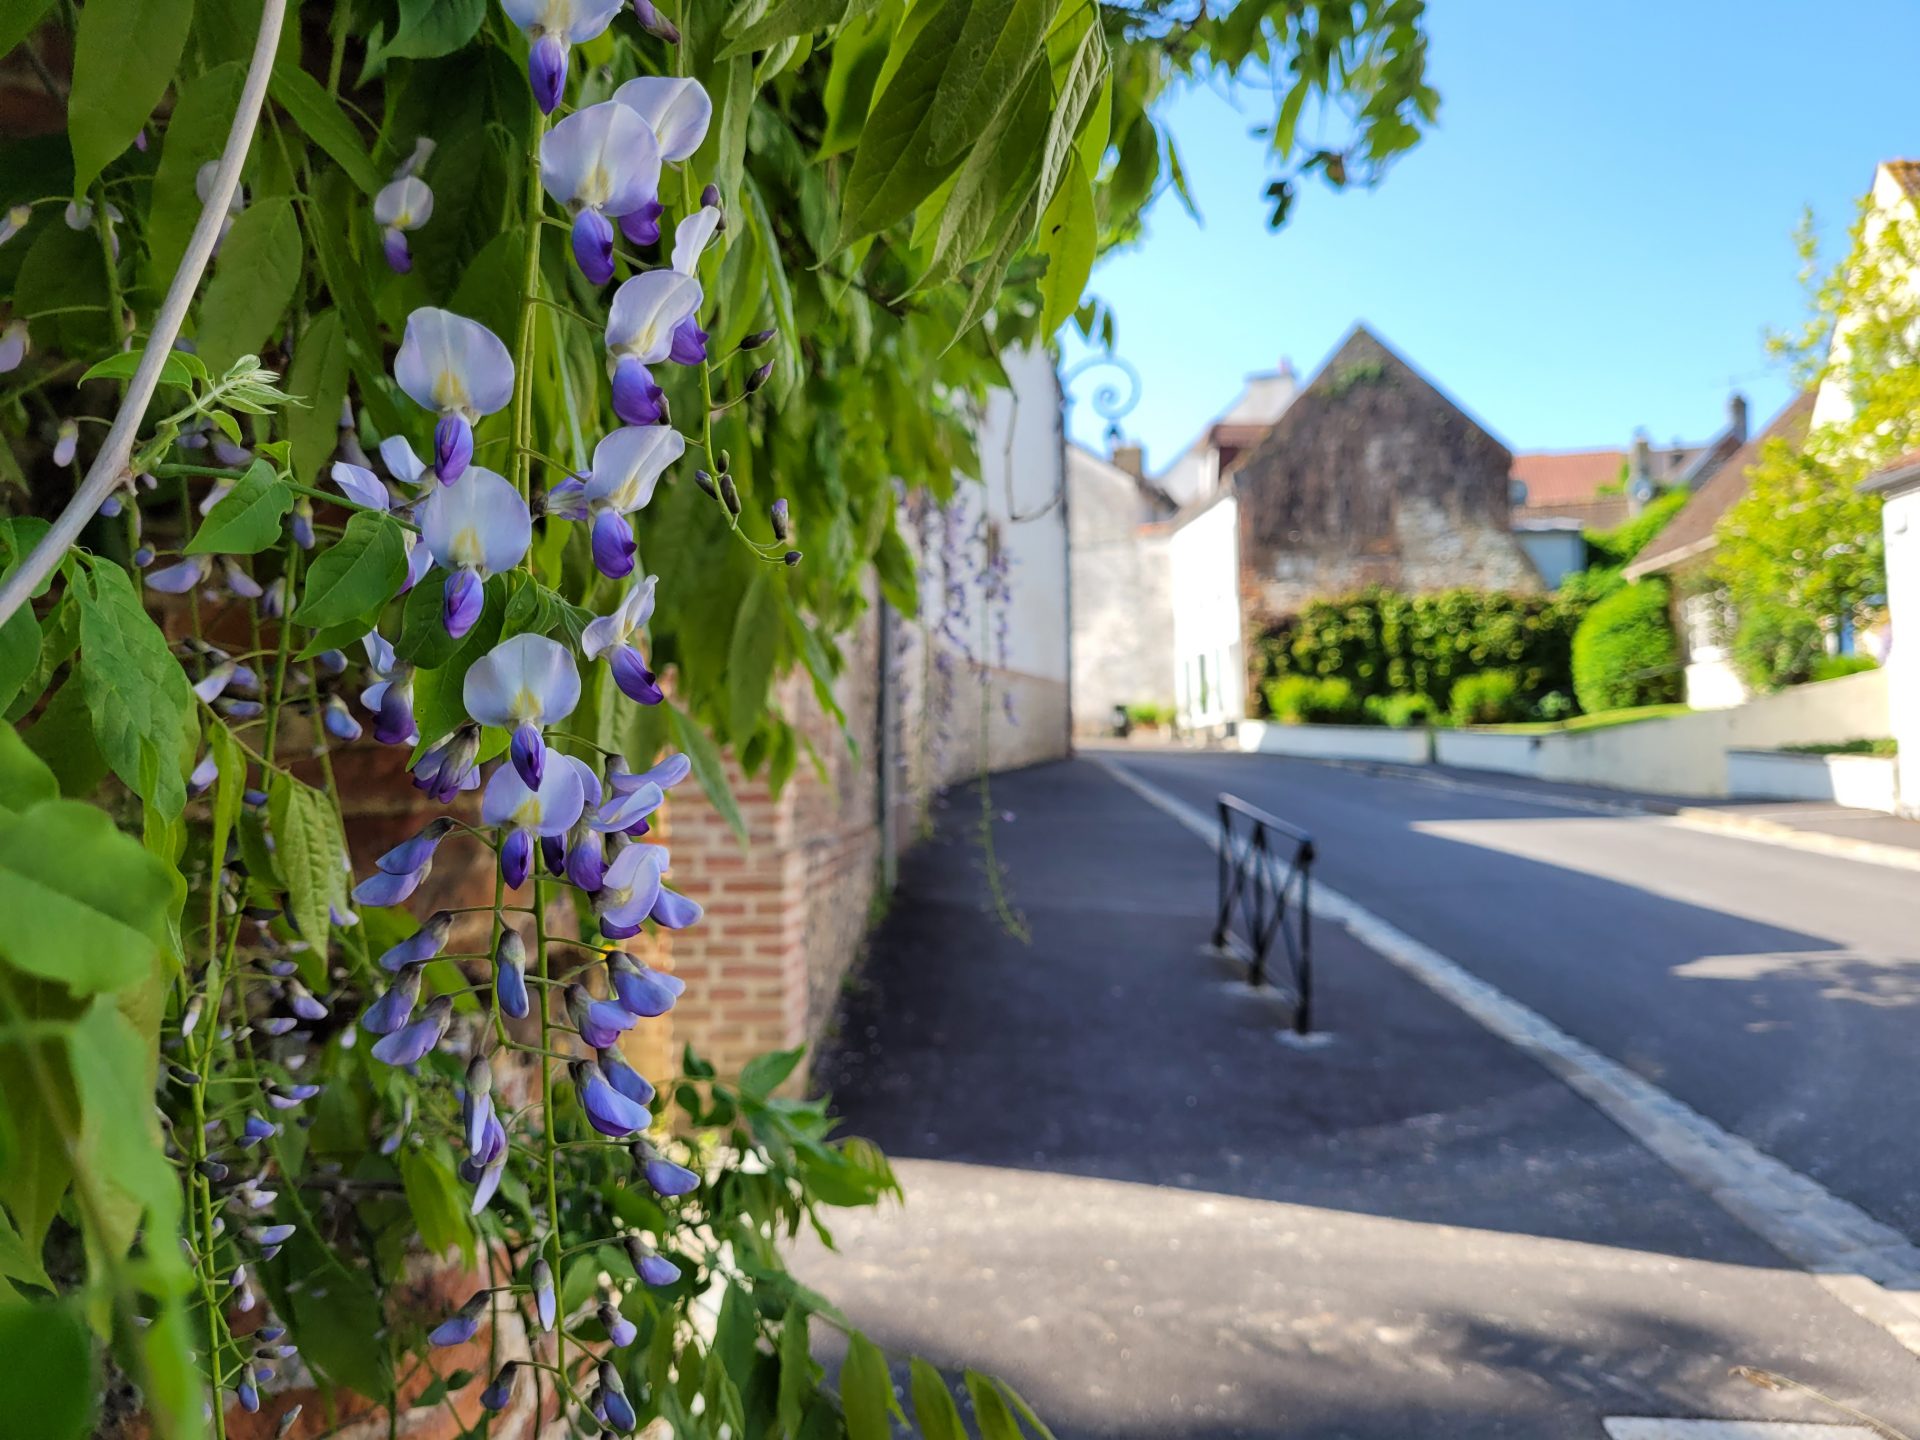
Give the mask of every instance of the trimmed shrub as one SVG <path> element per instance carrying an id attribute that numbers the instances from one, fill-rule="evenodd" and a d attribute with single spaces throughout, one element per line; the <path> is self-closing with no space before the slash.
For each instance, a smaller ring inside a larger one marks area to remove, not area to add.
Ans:
<path id="1" fill-rule="evenodd" d="M 1594 606 L 1576 630 L 1572 644 L 1573 687 L 1582 710 L 1592 712 L 1674 702 L 1682 698 L 1683 683 L 1677 643 L 1668 613 L 1668 585 L 1662 580 L 1648 580 L 1630 584 Z"/>
<path id="2" fill-rule="evenodd" d="M 1823 655 L 1811 665 L 1810 681 L 1820 681 L 1838 678 L 1879 668 L 1877 663 L 1871 656 L 1860 654 L 1847 655 Z"/>
<path id="3" fill-rule="evenodd" d="M 1365 698 L 1364 709 L 1367 717 L 1375 723 L 1394 728 L 1408 728 L 1418 725 L 1432 724 L 1438 715 L 1437 708 L 1425 695 L 1403 694 L 1387 696 L 1372 695 Z"/>
<path id="4" fill-rule="evenodd" d="M 1333 724 L 1365 723 L 1367 718 L 1363 705 L 1350 683 L 1337 677 L 1314 677 L 1294 675 L 1269 682 L 1264 691 L 1269 714 L 1284 723 Z"/>
<path id="5" fill-rule="evenodd" d="M 1449 712 L 1455 724 L 1462 726 L 1505 723 L 1522 718 L 1525 710 L 1520 698 L 1520 677 L 1514 670 L 1492 669 L 1463 677 L 1453 685 Z"/>
<path id="6" fill-rule="evenodd" d="M 1676 487 L 1665 491 L 1649 502 L 1640 513 L 1607 530 L 1589 530 L 1584 533 L 1591 564 L 1597 567 L 1623 567 L 1654 539 L 1685 504 L 1692 494 L 1688 489 Z"/>
<path id="7" fill-rule="evenodd" d="M 1747 684 L 1756 691 L 1770 692 L 1811 679 L 1817 663 L 1825 658 L 1824 637 L 1818 625 L 1800 611 L 1781 604 L 1768 602 L 1748 604 L 1740 608 L 1729 648 L 1736 668 Z"/>
<path id="8" fill-rule="evenodd" d="M 1124 705 L 1124 711 L 1130 723 L 1141 726 L 1172 726 L 1178 717 L 1176 707 L 1170 702 L 1132 702 Z"/>
<path id="9" fill-rule="evenodd" d="M 1517 672 L 1522 700 L 1528 704 L 1555 690 L 1572 692 L 1570 660 L 1572 634 L 1586 608 L 1584 601 L 1544 596 L 1461 590 L 1414 596 L 1375 587 L 1345 598 L 1314 602 L 1266 632 L 1256 644 L 1263 682 L 1290 676 L 1336 677 L 1347 681 L 1361 699 L 1399 695 L 1423 697 L 1436 715 L 1447 711 L 1453 685 L 1460 677 L 1493 668 Z"/>

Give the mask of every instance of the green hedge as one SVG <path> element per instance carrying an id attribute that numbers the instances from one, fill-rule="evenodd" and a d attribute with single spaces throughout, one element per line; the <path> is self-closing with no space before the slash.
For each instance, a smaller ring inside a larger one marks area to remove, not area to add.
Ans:
<path id="1" fill-rule="evenodd" d="M 1362 701 L 1348 682 L 1340 678 L 1291 675 L 1268 682 L 1262 691 L 1270 716 L 1285 723 L 1349 724 L 1366 722 L 1367 717 Z"/>
<path id="2" fill-rule="evenodd" d="M 1449 713 L 1454 724 L 1464 726 L 1509 723 L 1524 719 L 1528 710 L 1520 695 L 1520 677 L 1516 671 L 1505 669 L 1490 669 L 1459 678 L 1453 686 Z"/>
<path id="3" fill-rule="evenodd" d="M 1364 714 L 1369 701 L 1398 696 L 1421 697 L 1424 715 L 1450 711 L 1454 686 L 1461 678 L 1490 670 L 1512 671 L 1520 715 L 1537 714 L 1542 706 L 1567 708 L 1572 694 L 1571 638 L 1587 605 L 1581 599 L 1463 590 L 1412 596 L 1378 587 L 1345 598 L 1314 602 L 1266 633 L 1256 644 L 1262 682 L 1293 676 L 1346 681 Z"/>
<path id="4" fill-rule="evenodd" d="M 1581 708 L 1590 712 L 1680 701 L 1684 687 L 1677 643 L 1668 611 L 1669 588 L 1665 581 L 1654 579 L 1629 584 L 1593 606 L 1575 632 L 1572 647 L 1573 687 Z"/>

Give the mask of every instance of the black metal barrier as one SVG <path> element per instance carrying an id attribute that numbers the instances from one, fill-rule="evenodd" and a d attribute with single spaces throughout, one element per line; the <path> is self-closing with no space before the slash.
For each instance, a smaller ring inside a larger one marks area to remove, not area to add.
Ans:
<path id="1" fill-rule="evenodd" d="M 1267 967 L 1276 939 L 1281 943 L 1294 1002 L 1294 1031 L 1305 1036 L 1312 1028 L 1311 866 L 1316 852 L 1311 834 L 1232 795 L 1219 794 L 1218 905 L 1213 944 L 1216 949 L 1243 959 L 1249 967 L 1249 984 L 1271 983 Z"/>

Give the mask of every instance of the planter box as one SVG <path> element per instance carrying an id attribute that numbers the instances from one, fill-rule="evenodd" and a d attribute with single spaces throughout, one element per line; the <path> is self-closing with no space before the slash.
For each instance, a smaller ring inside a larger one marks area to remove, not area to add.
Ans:
<path id="1" fill-rule="evenodd" d="M 1440 730 L 1434 736 L 1435 759 L 1440 765 L 1536 778 L 1542 777 L 1542 742 L 1559 736 L 1517 734 L 1463 730 Z"/>
<path id="2" fill-rule="evenodd" d="M 1797 754 L 1775 751 L 1734 749 L 1727 752 L 1728 792 L 1734 798 L 1829 801 L 1847 807 L 1894 813 L 1896 809 L 1896 759 L 1882 756 Z"/>
<path id="3" fill-rule="evenodd" d="M 1251 720 L 1240 722 L 1235 739 L 1242 752 L 1324 759 L 1346 759 L 1410 765 L 1429 764 L 1431 753 L 1428 733 L 1422 729 L 1396 729 L 1376 726 L 1298 725 Z"/>

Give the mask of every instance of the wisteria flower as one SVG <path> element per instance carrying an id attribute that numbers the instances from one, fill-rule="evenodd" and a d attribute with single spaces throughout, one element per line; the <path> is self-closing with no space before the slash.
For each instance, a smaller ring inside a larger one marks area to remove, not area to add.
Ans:
<path id="1" fill-rule="evenodd" d="M 441 1347 L 464 1344 L 476 1335 L 491 1303 L 491 1291 L 483 1290 L 475 1295 L 454 1315 L 430 1332 L 428 1338 L 430 1344 Z"/>
<path id="2" fill-rule="evenodd" d="M 448 572 L 442 618 L 451 637 L 463 637 L 479 619 L 484 606 L 484 577 L 514 568 L 526 553 L 532 538 L 531 515 L 515 487 L 501 476 L 480 466 L 472 466 L 455 482 L 436 487 L 418 509 L 422 539 L 436 564 Z"/>
<path id="3" fill-rule="evenodd" d="M 688 275 L 696 275 L 700 259 L 712 238 L 722 227 L 723 214 L 717 206 L 703 206 L 682 219 L 676 227 L 674 244 L 671 254 L 671 266 L 673 270 Z"/>
<path id="4" fill-rule="evenodd" d="M 388 851 L 376 860 L 376 873 L 354 889 L 353 898 L 359 903 L 378 907 L 396 904 L 409 897 L 430 871 L 437 847 L 455 825 L 453 819 L 441 817 L 429 822 L 417 835 Z"/>
<path id="5" fill-rule="evenodd" d="M 540 1327 L 544 1331 L 552 1331 L 557 1320 L 557 1296 L 551 1266 L 543 1256 L 535 1262 L 531 1271 L 531 1282 L 536 1305 L 536 1313 Z"/>
<path id="6" fill-rule="evenodd" d="M 704 340 L 700 341 L 699 352 L 688 357 L 692 349 L 691 333 L 699 331 L 696 318 L 704 297 L 699 280 L 675 269 L 657 269 L 631 277 L 616 290 L 609 309 L 606 346 L 615 361 L 628 356 L 647 366 L 671 359 L 687 365 L 704 358 Z"/>
<path id="7" fill-rule="evenodd" d="M 492 1096 L 493 1078 L 490 1065 L 484 1055 L 474 1055 L 468 1063 L 463 1103 L 465 1124 L 464 1131 L 469 1151 L 477 1156 L 484 1149 L 483 1142 L 489 1126 L 494 1121 L 494 1108 Z"/>
<path id="8" fill-rule="evenodd" d="M 519 1362 L 510 1360 L 501 1366 L 488 1386 L 479 1397 L 481 1406 L 492 1413 L 504 1412 L 511 1405 L 515 1391 Z"/>
<path id="9" fill-rule="evenodd" d="M 571 654 L 565 646 L 541 634 L 525 633 L 503 641 L 469 668 L 463 683 L 463 701 L 468 715 L 481 725 L 509 729 L 511 765 L 528 787 L 540 788 L 545 770 L 545 747 L 541 728 L 565 719 L 572 712 L 580 697 L 580 679 Z"/>
<path id="10" fill-rule="evenodd" d="M 591 1049 L 606 1050 L 617 1044 L 620 1035 L 637 1024 L 639 1018 L 615 1002 L 593 999 L 583 986 L 576 983 L 567 985 L 564 995 L 568 1016 L 576 1031 Z"/>
<path id="11" fill-rule="evenodd" d="M 669 930 L 686 929 L 697 923 L 704 913 L 699 904 L 684 895 L 663 886 L 649 913 L 649 917 L 656 925 Z"/>
<path id="12" fill-rule="evenodd" d="M 30 223 L 32 216 L 32 205 L 23 203 L 11 206 L 0 217 L 0 244 L 4 244 L 16 235 Z"/>
<path id="13" fill-rule="evenodd" d="M 610 939 L 626 939 L 637 933 L 657 899 L 668 860 L 668 853 L 662 846 L 637 842 L 621 850 L 607 869 L 602 888 L 594 900 L 602 934 Z"/>
<path id="14" fill-rule="evenodd" d="M 429 185 L 415 175 L 407 174 L 395 179 L 379 191 L 374 201 L 374 217 L 382 227 L 383 253 L 391 270 L 402 274 L 410 272 L 413 263 L 406 234 L 428 223 L 433 211 L 434 197 Z"/>
<path id="15" fill-rule="evenodd" d="M 597 444 L 584 494 L 592 519 L 592 551 L 597 568 L 612 579 L 632 573 L 636 546 L 627 515 L 649 504 L 664 470 L 685 452 L 685 439 L 670 426 L 621 426 Z"/>
<path id="16" fill-rule="evenodd" d="M 399 1030 L 408 1022 L 418 1001 L 423 971 L 420 965 L 406 967 L 391 986 L 367 1008 L 360 1020 L 361 1028 L 369 1033 L 383 1036 Z"/>
<path id="17" fill-rule="evenodd" d="M 662 160 L 677 164 L 691 157 L 704 141 L 711 121 L 713 103 L 699 82 L 686 78 L 645 76 L 626 82 L 615 91 L 613 101 L 634 111 L 650 128 L 657 139 Z"/>
<path id="18" fill-rule="evenodd" d="M 621 10 L 624 0 L 503 0 L 503 6 L 510 20 L 527 34 L 531 43 L 528 78 L 543 113 L 552 114 L 564 89 L 570 46 L 598 37 Z"/>
<path id="19" fill-rule="evenodd" d="M 410 1021 L 398 1030 L 385 1036 L 371 1048 L 374 1058 L 391 1065 L 402 1066 L 416 1063 L 435 1048 L 445 1034 L 451 1020 L 453 1000 L 451 996 L 441 995 L 430 1001 L 418 1018 Z"/>
<path id="20" fill-rule="evenodd" d="M 624 1245 L 637 1276 L 645 1283 L 651 1286 L 663 1286 L 671 1284 L 679 1278 L 680 1272 L 677 1266 L 657 1254 L 638 1235 L 630 1235 L 625 1238 Z"/>
<path id="21" fill-rule="evenodd" d="M 480 1146 L 459 1166 L 462 1178 L 475 1185 L 475 1191 L 470 1203 L 470 1214 L 477 1215 L 490 1203 L 502 1180 L 508 1153 L 507 1134 L 496 1113 L 489 1117 L 483 1129 Z"/>
<path id="22" fill-rule="evenodd" d="M 609 101 L 581 109 L 561 120 L 541 141 L 541 179 L 548 194 L 573 214 L 572 249 L 582 273 L 594 285 L 604 284 L 614 275 L 612 219 L 632 213 L 655 199 L 660 173 L 660 150 L 652 130 L 631 108 Z"/>
<path id="23" fill-rule="evenodd" d="M 620 951 L 614 951 L 608 958 L 611 984 L 623 1007 L 639 1017 L 650 1018 L 667 1013 L 685 989 L 685 982 L 673 974 L 654 970 Z"/>
<path id="24" fill-rule="evenodd" d="M 590 622 L 582 633 L 582 649 L 589 659 L 607 658 L 616 683 L 623 693 L 642 704 L 659 704 L 664 697 L 640 650 L 632 642 L 632 637 L 646 626 L 655 608 L 657 576 L 636 581 L 613 612 Z"/>
<path id="25" fill-rule="evenodd" d="M 616 1049 L 606 1049 L 599 1052 L 597 1057 L 602 1073 L 615 1090 L 638 1106 L 645 1107 L 650 1105 L 656 1094 L 654 1086 L 629 1065 Z"/>
<path id="26" fill-rule="evenodd" d="M 73 463 L 77 452 L 78 436 L 78 423 L 71 419 L 65 419 L 60 422 L 57 430 L 56 441 L 52 454 L 52 460 L 55 465 L 63 468 Z"/>
<path id="27" fill-rule="evenodd" d="M 486 824 L 511 827 L 500 849 L 500 872 L 509 888 L 517 888 L 524 883 L 531 868 L 533 840 L 536 836 L 562 834 L 572 827 L 582 812 L 585 798 L 577 775 L 570 766 L 548 766 L 538 787 L 529 787 L 512 764 L 496 768 L 482 798 L 481 817 Z"/>
<path id="28" fill-rule="evenodd" d="M 423 753 L 413 770 L 414 785 L 440 803 L 448 803 L 461 792 L 478 788 L 480 781 L 477 759 L 480 746 L 480 726 L 464 724 Z"/>
<path id="29" fill-rule="evenodd" d="M 512 1018 L 525 1018 L 530 1011 L 530 1001 L 525 978 L 526 948 L 521 934 L 511 926 L 504 926 L 494 954 L 494 988 L 501 1012 Z"/>
<path id="30" fill-rule="evenodd" d="M 588 1121 L 597 1132 L 610 1138 L 621 1139 L 650 1126 L 652 1118 L 649 1111 L 615 1089 L 595 1067 L 585 1062 L 576 1062 L 573 1068 L 574 1084 Z"/>
<path id="31" fill-rule="evenodd" d="M 148 589 L 171 594 L 185 594 L 206 582 L 212 574 L 212 556 L 200 555 L 190 557 L 159 569 L 146 572 L 143 577 L 144 583 Z"/>
<path id="32" fill-rule="evenodd" d="M 412 935 L 402 940 L 381 955 L 377 963 L 381 968 L 390 972 L 400 972 L 409 966 L 418 965 L 437 956 L 444 947 L 451 930 L 454 917 L 449 911 L 436 912 Z"/>
<path id="33" fill-rule="evenodd" d="M 610 1343 L 617 1348 L 625 1348 L 633 1344 L 637 1336 L 637 1327 L 612 1304 L 604 1301 L 598 1305 L 596 1313 Z"/>
<path id="34" fill-rule="evenodd" d="M 28 327 L 24 321 L 16 318 L 0 331 L 0 374 L 8 373 L 18 368 L 26 358 L 30 348 Z"/>
<path id="35" fill-rule="evenodd" d="M 513 398 L 514 366 L 506 346 L 484 326 L 442 309 L 424 307 L 411 313 L 394 366 L 395 380 L 413 401 L 441 415 L 435 434 L 436 471 L 443 485 L 459 479 L 472 456 L 472 424 L 483 416 L 502 410 Z"/>
<path id="36" fill-rule="evenodd" d="M 636 1146 L 643 1158 L 643 1171 L 650 1187 L 665 1198 L 678 1198 L 699 1187 L 701 1177 L 693 1170 L 670 1161 L 644 1142 L 637 1142 Z"/>

